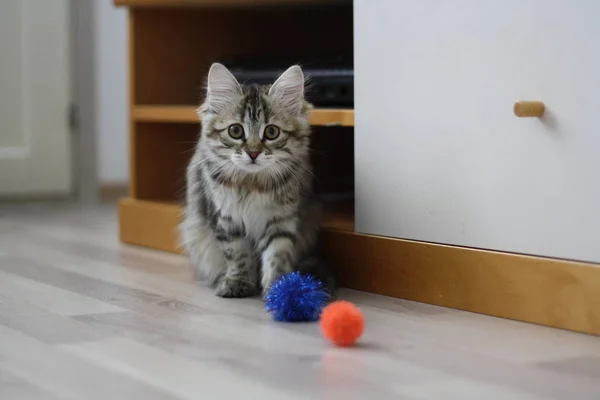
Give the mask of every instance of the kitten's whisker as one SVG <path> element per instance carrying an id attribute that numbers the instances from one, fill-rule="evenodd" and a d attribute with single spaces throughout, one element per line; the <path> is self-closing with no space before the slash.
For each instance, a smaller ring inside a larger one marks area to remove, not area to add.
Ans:
<path id="1" fill-rule="evenodd" d="M 284 166 L 288 172 L 298 180 L 298 181 L 302 186 L 307 187 L 309 186 L 307 181 L 306 180 L 299 171 L 296 170 L 289 165 L 283 163 L 282 168 L 283 170 Z"/>

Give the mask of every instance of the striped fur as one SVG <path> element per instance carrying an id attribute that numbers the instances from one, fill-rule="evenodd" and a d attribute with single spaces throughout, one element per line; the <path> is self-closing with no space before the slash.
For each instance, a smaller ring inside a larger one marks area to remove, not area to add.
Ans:
<path id="1" fill-rule="evenodd" d="M 304 101 L 304 79 L 301 69 L 296 66 L 290 68 L 271 86 L 241 86 L 224 66 L 215 63 L 209 72 L 206 99 L 198 111 L 202 124 L 202 132 L 187 171 L 187 194 L 184 218 L 180 228 L 182 243 L 199 278 L 215 286 L 217 295 L 224 297 L 246 297 L 267 290 L 282 274 L 303 269 L 316 275 L 332 287 L 331 275 L 318 260 L 316 253 L 321 214 L 320 206 L 312 191 L 312 175 L 310 163 L 310 130 L 306 115 L 311 106 Z M 271 132 L 279 131 L 278 138 L 267 137 L 267 126 Z M 236 138 L 230 131 L 239 134 L 239 126 L 243 127 L 243 137 Z"/>

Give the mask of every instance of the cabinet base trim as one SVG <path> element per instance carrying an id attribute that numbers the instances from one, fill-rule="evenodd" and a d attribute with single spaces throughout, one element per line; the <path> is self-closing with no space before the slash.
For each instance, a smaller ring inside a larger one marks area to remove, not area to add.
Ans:
<path id="1" fill-rule="evenodd" d="M 389 238 L 326 229 L 324 236 L 326 257 L 335 269 L 342 286 L 367 292 L 548 326 L 592 334 L 600 335 L 600 265 L 444 245 Z M 181 252 L 177 242 L 177 226 L 181 217 L 181 208 L 175 204 L 150 202 L 124 198 L 120 203 L 120 237 L 123 242 L 173 252 Z"/>
<path id="2" fill-rule="evenodd" d="M 436 244 L 366 235 L 354 233 L 329 231 L 325 233 L 325 250 L 328 260 L 335 268 L 342 286 L 372 293 L 532 323 L 591 334 L 600 334 L 600 266 L 593 264 Z"/>

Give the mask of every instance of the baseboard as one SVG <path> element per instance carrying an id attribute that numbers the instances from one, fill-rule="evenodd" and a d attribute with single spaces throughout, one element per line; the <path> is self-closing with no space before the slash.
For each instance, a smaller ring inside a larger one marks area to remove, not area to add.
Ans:
<path id="1" fill-rule="evenodd" d="M 327 259 L 337 272 L 341 286 L 368 292 L 484 314 L 591 334 L 600 335 L 600 266 L 591 264 L 428 243 L 366 235 L 326 228 L 324 235 L 324 247 Z M 120 222 L 120 237 L 123 242 L 167 251 L 180 253 L 176 229 L 181 217 L 181 209 L 176 203 L 123 199 L 119 202 Z"/>
<path id="2" fill-rule="evenodd" d="M 126 198 L 119 200 L 119 230 L 120 240 L 126 243 L 174 253 L 182 253 L 177 234 L 177 227 L 181 220 L 182 210 L 176 203 L 163 203 Z"/>
<path id="3" fill-rule="evenodd" d="M 99 187 L 99 196 L 101 201 L 106 202 L 113 202 L 117 201 L 122 198 L 127 197 L 129 192 L 129 184 L 126 182 L 113 182 L 111 183 L 101 183 Z"/>
<path id="4" fill-rule="evenodd" d="M 342 286 L 373 293 L 484 314 L 596 335 L 600 334 L 600 265 L 458 247 L 343 232 L 325 232 L 325 247 L 327 258 L 336 270 Z"/>

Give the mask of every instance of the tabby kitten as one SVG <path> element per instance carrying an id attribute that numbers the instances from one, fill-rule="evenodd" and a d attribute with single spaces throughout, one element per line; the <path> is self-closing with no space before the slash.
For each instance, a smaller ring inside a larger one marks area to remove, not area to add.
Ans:
<path id="1" fill-rule="evenodd" d="M 281 275 L 298 270 L 314 274 L 332 290 L 332 275 L 315 257 L 320 223 L 320 207 L 313 193 L 309 148 L 310 142 L 310 128 L 306 115 L 311 107 L 304 99 L 304 74 L 299 66 L 291 66 L 270 86 L 240 85 L 226 67 L 215 62 L 208 73 L 206 99 L 198 110 L 202 125 L 201 134 L 187 172 L 187 193 L 184 217 L 180 230 L 183 245 L 199 278 L 207 281 L 216 287 L 216 295 L 224 297 L 245 297 L 266 291 Z"/>

